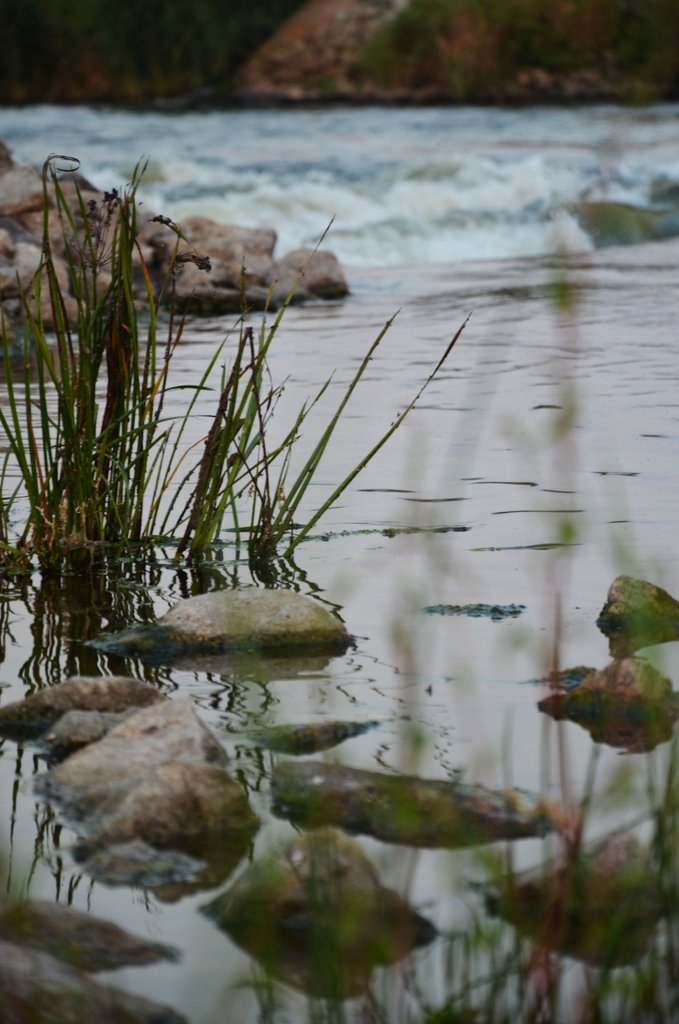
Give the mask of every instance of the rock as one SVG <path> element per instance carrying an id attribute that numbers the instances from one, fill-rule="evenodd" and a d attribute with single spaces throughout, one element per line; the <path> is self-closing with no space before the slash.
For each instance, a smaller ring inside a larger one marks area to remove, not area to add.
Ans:
<path id="1" fill-rule="evenodd" d="M 205 653 L 231 650 L 250 649 L 280 653 L 304 650 L 343 652 L 350 644 L 350 638 L 341 620 L 322 605 L 309 598 L 292 591 L 249 588 L 214 592 L 180 601 L 153 626 L 141 625 L 92 643 L 107 651 L 164 661 L 188 652 Z"/>
<path id="2" fill-rule="evenodd" d="M 86 974 L 60 962 L 52 956 L 4 941 L 0 941 L 0 1024 L 76 1024 L 186 1024 L 185 1019 L 168 1007 L 115 989 L 92 980 Z"/>
<path id="3" fill-rule="evenodd" d="M 621 658 L 641 648 L 679 639 L 679 602 L 664 590 L 646 581 L 626 576 L 616 578 L 609 589 L 606 602 L 597 619 L 597 626 L 609 639 L 611 656 Z"/>
<path id="4" fill-rule="evenodd" d="M 141 840 L 137 839 L 124 843 L 115 844 L 104 850 L 99 850 L 85 861 L 83 868 L 92 877 L 109 885 L 121 885 L 154 888 L 193 881 L 204 866 L 204 862 L 177 851 L 169 850 L 160 851 Z"/>
<path id="5" fill-rule="evenodd" d="M 343 998 L 358 995 L 367 989 L 373 967 L 391 963 L 434 938 L 436 930 L 397 894 L 381 886 L 374 868 L 356 842 L 332 830 L 294 838 L 285 847 L 250 865 L 228 892 L 203 909 L 229 936 L 264 965 L 271 974 L 318 998 Z"/>
<path id="6" fill-rule="evenodd" d="M 318 298 L 333 299 L 346 296 L 349 292 L 347 282 L 339 262 L 333 253 L 324 251 L 316 251 L 310 248 L 300 248 L 289 253 L 273 265 L 268 281 L 277 283 L 280 294 L 287 294 L 297 287 L 302 286 L 306 292 Z"/>
<path id="7" fill-rule="evenodd" d="M 12 218 L 20 220 L 25 215 L 42 209 L 43 201 L 43 183 L 41 173 L 32 167 L 14 165 L 0 174 L 0 216 Z"/>
<path id="8" fill-rule="evenodd" d="M 120 713 L 132 707 L 145 707 L 167 700 L 155 686 L 131 678 L 111 676 L 107 677 L 73 677 L 60 684 L 46 688 L 30 695 L 24 700 L 0 707 L 0 734 L 15 739 L 33 739 L 38 737 L 67 712 L 75 709 L 91 711 Z"/>
<path id="9" fill-rule="evenodd" d="M 58 803 L 84 835 L 77 853 L 82 858 L 90 857 L 97 851 L 138 839 L 161 849 L 178 849 L 205 858 L 215 846 L 218 859 L 229 859 L 232 865 L 240 858 L 258 824 L 240 787 L 225 769 L 226 755 L 216 738 L 197 717 L 190 699 L 179 699 L 141 710 L 110 731 L 103 739 L 72 755 L 60 765 L 36 779 L 35 789 L 44 798 Z"/>
<path id="10" fill-rule="evenodd" d="M 612 661 L 604 670 L 591 672 L 580 682 L 572 686 L 564 693 L 552 693 L 538 703 L 539 710 L 558 720 L 571 720 L 587 728 L 595 741 L 637 752 L 649 750 L 671 738 L 675 722 L 679 715 L 679 697 L 673 693 L 671 681 L 657 671 L 651 664 L 640 658 L 630 657 Z"/>
<path id="11" fill-rule="evenodd" d="M 163 960 L 177 960 L 179 955 L 175 949 L 161 944 L 140 939 L 112 924 L 70 907 L 45 901 L 27 901 L 0 912 L 0 939 L 39 950 L 84 971 L 102 971 L 130 965 L 141 966 Z"/>
<path id="12" fill-rule="evenodd" d="M 305 827 L 333 825 L 354 833 L 370 835 L 387 842 L 434 848 L 438 847 L 455 848 L 491 842 L 497 839 L 542 835 L 553 827 L 545 806 L 538 801 L 528 803 L 523 795 L 514 790 L 499 792 L 466 783 L 421 779 L 410 776 L 392 776 L 335 765 L 307 761 L 300 763 L 284 763 L 275 767 L 272 778 L 273 812 Z"/>
<path id="13" fill-rule="evenodd" d="M 378 721 L 352 722 L 331 721 L 301 725 L 280 725 L 258 730 L 249 737 L 259 745 L 278 752 L 300 755 L 308 754 L 334 747 L 346 739 L 359 735 L 379 725 Z"/>
<path id="14" fill-rule="evenodd" d="M 618 835 L 597 844 L 588 851 L 568 857 L 553 865 L 515 877 L 502 886 L 487 893 L 488 909 L 504 918 L 542 947 L 599 966 L 612 967 L 636 962 L 643 955 L 650 936 L 662 914 L 662 903 L 658 883 L 651 866 L 649 854 L 635 838 Z"/>
<path id="15" fill-rule="evenodd" d="M 40 747 L 46 757 L 56 760 L 61 760 L 83 747 L 101 739 L 112 729 L 132 714 L 133 710 L 125 712 L 104 712 L 73 710 L 61 716 L 53 726 L 43 733 L 40 739 Z"/>

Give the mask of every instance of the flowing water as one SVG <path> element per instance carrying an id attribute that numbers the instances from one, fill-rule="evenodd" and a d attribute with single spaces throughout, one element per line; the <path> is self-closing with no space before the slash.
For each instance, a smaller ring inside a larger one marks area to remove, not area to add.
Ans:
<path id="1" fill-rule="evenodd" d="M 322 499 L 410 399 L 459 325 L 472 314 L 451 359 L 401 431 L 297 551 L 293 584 L 338 606 L 357 646 L 344 657 L 287 664 L 260 662 L 153 668 L 95 652 L 84 641 L 204 589 L 252 581 L 229 553 L 191 574 L 177 572 L 163 551 L 152 565 L 124 565 L 118 579 L 95 576 L 63 584 L 2 582 L 3 703 L 72 673 L 126 672 L 156 681 L 167 693 L 188 693 L 227 747 L 262 825 L 254 843 L 254 858 L 292 829 L 272 816 L 266 781 L 275 755 L 261 753 L 246 736 L 255 724 L 377 718 L 381 727 L 324 755 L 355 767 L 444 778 L 462 768 L 470 779 L 546 792 L 556 800 L 581 792 L 593 747 L 590 735 L 576 724 L 562 724 L 568 771 L 561 777 L 537 703 L 555 645 L 561 665 L 605 666 L 609 647 L 594 625 L 611 580 L 624 569 L 679 592 L 674 446 L 679 432 L 677 344 L 679 240 L 653 240 L 658 213 L 667 225 L 679 192 L 679 106 L 640 110 L 610 108 L 525 110 L 443 109 L 144 113 L 52 107 L 0 110 L 0 134 L 21 158 L 39 163 L 50 151 L 80 156 L 83 173 L 99 186 L 119 186 L 141 155 L 150 161 L 144 203 L 177 219 L 194 213 L 279 231 L 279 252 L 314 241 L 334 216 L 328 245 L 344 260 L 351 290 L 346 301 L 290 308 L 270 358 L 274 382 L 287 378 L 281 421 L 336 368 L 335 396 L 387 318 L 399 311 L 311 492 L 310 507 Z M 188 892 L 175 899 L 97 884 L 80 873 L 69 852 L 73 835 L 31 794 L 30 781 L 43 763 L 7 741 L 0 748 L 0 830 L 6 849 L 2 888 L 65 901 L 180 948 L 181 964 L 112 972 L 109 982 L 172 1004 L 194 1023 L 255 1021 L 258 1009 L 251 961 L 199 912 L 212 892 Z M 444 931 L 458 921 L 479 861 L 475 851 L 418 851 L 361 839 L 382 878 Z M 396 967 L 375 972 L 374 993 L 389 1020 L 419 1020 L 413 977 L 434 1006 L 446 995 L 441 939 L 411 958 L 412 972 Z M 604 247 L 576 215 L 583 202 L 620 204 L 652 215 L 640 245 Z M 177 356 L 179 372 L 189 380 L 231 324 L 227 317 L 192 322 Z M 502 621 L 423 614 L 425 605 L 478 603 L 525 605 L 522 615 Z M 601 786 L 625 768 L 642 788 L 648 757 L 600 745 Z M 284 987 L 280 1020 L 307 1020 L 305 997 Z M 649 654 L 670 676 L 679 677 L 679 652 L 669 644 Z M 515 843 L 517 864 L 540 862 L 539 840 Z M 600 812 L 591 830 L 603 832 L 612 820 Z"/>

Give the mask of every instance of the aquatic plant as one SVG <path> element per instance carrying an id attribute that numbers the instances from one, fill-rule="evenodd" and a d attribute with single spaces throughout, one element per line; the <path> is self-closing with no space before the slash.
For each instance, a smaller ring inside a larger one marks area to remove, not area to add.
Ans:
<path id="1" fill-rule="evenodd" d="M 33 283 L 33 296 L 24 296 L 23 358 L 17 364 L 7 330 L 2 327 L 3 357 L 8 403 L 0 418 L 22 486 L 4 499 L 0 538 L 6 556 L 10 551 L 8 519 L 24 498 L 29 508 L 14 545 L 17 556 L 35 555 L 43 568 L 88 563 L 96 552 L 174 538 L 177 557 L 199 558 L 211 547 L 228 517 L 238 541 L 246 544 L 251 563 L 265 565 L 286 537 L 285 554 L 289 554 L 398 428 L 447 359 L 465 324 L 458 329 L 424 384 L 383 435 L 298 530 L 304 497 L 329 446 L 342 414 L 390 326 L 387 322 L 367 351 L 301 468 L 293 475 L 291 465 L 303 423 L 331 384 L 328 378 L 310 401 L 304 403 L 281 438 L 271 441 L 270 425 L 282 387 L 270 381 L 267 358 L 291 295 L 270 324 L 264 317 L 258 329 L 242 315 L 236 327 L 234 351 L 228 333 L 195 383 L 176 385 L 171 380 L 172 360 L 186 323 L 175 292 L 177 269 L 189 262 L 206 271 L 210 261 L 193 250 L 178 226 L 165 217 L 154 217 L 171 233 L 172 253 L 168 277 L 156 283 L 144 256 L 136 198 L 143 167 L 138 165 L 126 190 L 87 201 L 77 180 L 65 181 L 61 173 L 78 167 L 73 157 L 50 156 L 43 166 L 43 257 Z M 212 378 L 226 354 L 212 423 L 201 442 L 188 443 L 185 431 L 199 401 L 213 390 Z M 182 414 L 171 411 L 173 392 L 189 389 L 189 400 Z M 57 263 L 57 249 L 67 269 L 66 280 Z"/>

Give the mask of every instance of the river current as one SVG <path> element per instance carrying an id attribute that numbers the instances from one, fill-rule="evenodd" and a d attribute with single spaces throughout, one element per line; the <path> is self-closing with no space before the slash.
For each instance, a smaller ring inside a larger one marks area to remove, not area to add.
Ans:
<path id="1" fill-rule="evenodd" d="M 543 691 L 536 681 L 551 664 L 605 666 L 608 644 L 594 625 L 610 582 L 621 571 L 648 578 L 679 596 L 676 457 L 679 423 L 677 342 L 679 239 L 634 236 L 639 244 L 601 247 L 575 215 L 582 203 L 612 203 L 654 214 L 671 212 L 679 195 L 679 105 L 647 108 L 431 109 L 348 109 L 170 113 L 44 107 L 0 110 L 0 135 L 22 160 L 39 163 L 52 151 L 80 157 L 84 175 L 103 188 L 124 186 L 137 159 L 149 159 L 142 197 L 149 209 L 176 219 L 199 212 L 218 220 L 277 229 L 279 253 L 315 241 L 334 217 L 327 245 L 344 261 L 351 291 L 347 300 L 289 308 L 270 356 L 273 381 L 288 380 L 278 415 L 282 421 L 335 370 L 328 398 L 336 397 L 386 319 L 399 313 L 354 399 L 308 501 L 317 505 L 409 401 L 462 321 L 471 317 L 450 359 L 403 429 L 296 552 L 302 587 L 339 606 L 357 645 L 346 656 L 291 672 L 275 665 L 150 668 L 116 663 L 84 643 L 112 622 L 106 595 L 45 588 L 37 575 L 29 586 L 3 584 L 3 703 L 73 672 L 129 671 L 157 682 L 167 693 L 189 694 L 229 751 L 262 824 L 253 858 L 293 829 L 271 815 L 267 784 L 271 756 L 256 751 L 245 735 L 253 725 L 346 718 L 378 719 L 381 727 L 332 750 L 327 757 L 355 767 L 449 779 L 456 770 L 495 786 L 510 782 L 562 801 L 580 793 L 595 748 L 602 791 L 619 778 L 643 791 L 649 755 L 600 744 L 572 722 L 561 726 L 561 767 L 536 704 Z M 106 981 L 172 1004 L 194 1024 L 248 1024 L 260 1018 L 253 962 L 199 913 L 210 892 L 166 900 L 138 890 L 110 889 L 83 876 L 68 852 L 73 836 L 31 793 L 30 778 L 45 765 L 8 741 L 0 746 L 0 833 L 7 847 L 1 889 L 68 902 L 181 949 L 181 964 L 116 971 Z M 478 863 L 476 852 L 414 851 L 362 840 L 384 883 L 398 889 L 443 932 L 459 922 Z M 434 1006 L 446 999 L 445 955 L 440 941 L 399 967 L 377 971 L 373 995 L 386 1020 L 419 1021 L 413 978 Z M 188 582 L 161 555 L 154 571 L 124 580 L 129 614 L 150 601 L 159 615 L 191 589 L 232 584 L 229 566 Z M 230 318 L 192 320 L 175 359 L 186 381 L 208 361 Z M 476 603 L 523 606 L 521 614 L 503 621 L 422 613 L 425 606 Z M 282 985 L 278 1021 L 316 1020 L 301 994 Z M 671 643 L 648 653 L 664 672 L 679 681 L 679 653 Z M 593 835 L 628 814 L 610 803 L 591 818 Z M 540 863 L 539 840 L 516 842 L 516 865 Z M 347 1006 L 347 1019 L 366 1020 L 362 1006 Z"/>

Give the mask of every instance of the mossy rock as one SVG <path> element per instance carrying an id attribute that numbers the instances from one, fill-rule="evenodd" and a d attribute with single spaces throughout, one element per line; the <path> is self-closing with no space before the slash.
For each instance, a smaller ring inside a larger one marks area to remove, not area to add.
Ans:
<path id="1" fill-rule="evenodd" d="M 141 625 L 93 642 L 93 646 L 124 655 L 135 655 L 155 660 L 163 660 L 184 654 L 250 650 L 276 653 L 304 651 L 344 652 L 351 643 L 351 638 L 338 616 L 316 601 L 292 591 L 248 588 L 213 592 L 181 601 L 153 625 Z"/>
<path id="2" fill-rule="evenodd" d="M 626 576 L 618 576 L 609 589 L 606 602 L 597 619 L 597 627 L 609 638 L 611 656 L 621 658 L 641 648 L 679 639 L 679 602 L 663 589 L 649 582 Z"/>

